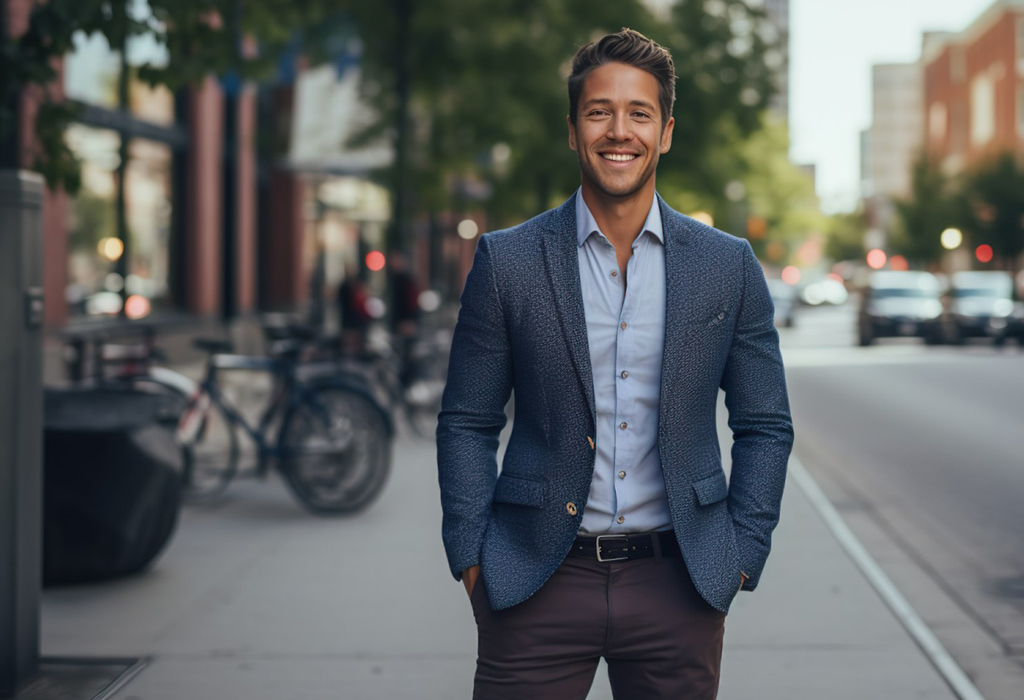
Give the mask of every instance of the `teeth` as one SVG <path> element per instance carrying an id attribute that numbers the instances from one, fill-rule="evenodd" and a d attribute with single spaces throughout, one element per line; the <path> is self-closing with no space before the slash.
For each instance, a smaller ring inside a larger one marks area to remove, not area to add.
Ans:
<path id="1" fill-rule="evenodd" d="M 603 158 L 614 161 L 623 162 L 630 161 L 638 157 L 634 154 L 616 154 L 604 153 L 606 154 L 601 154 Z"/>

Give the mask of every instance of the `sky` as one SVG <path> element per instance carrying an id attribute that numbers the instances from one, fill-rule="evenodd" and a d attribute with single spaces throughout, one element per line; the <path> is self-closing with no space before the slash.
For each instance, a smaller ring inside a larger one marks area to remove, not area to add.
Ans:
<path id="1" fill-rule="evenodd" d="M 826 212 L 847 211 L 855 208 L 859 194 L 859 133 L 871 123 L 871 66 L 876 63 L 911 62 L 919 58 L 922 32 L 928 30 L 963 30 L 991 4 L 994 0 L 790 0 L 790 155 L 793 162 L 817 164 L 817 191 Z"/>

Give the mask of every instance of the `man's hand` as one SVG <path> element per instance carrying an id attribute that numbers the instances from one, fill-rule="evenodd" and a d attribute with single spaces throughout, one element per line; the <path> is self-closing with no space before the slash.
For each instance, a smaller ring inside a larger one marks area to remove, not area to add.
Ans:
<path id="1" fill-rule="evenodd" d="M 473 590 L 476 584 L 480 569 L 480 565 L 474 565 L 464 570 L 462 574 L 462 580 L 467 590 L 467 594 L 471 596 Z"/>

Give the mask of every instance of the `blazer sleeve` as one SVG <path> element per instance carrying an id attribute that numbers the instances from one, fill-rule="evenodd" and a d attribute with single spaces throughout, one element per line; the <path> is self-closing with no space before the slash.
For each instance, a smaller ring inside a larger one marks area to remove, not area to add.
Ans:
<path id="1" fill-rule="evenodd" d="M 794 437 L 783 364 L 777 331 L 774 325 L 774 305 L 761 267 L 748 241 L 743 240 L 743 289 L 733 338 L 721 383 L 729 416 L 728 423 L 733 433 L 732 462 L 728 506 L 734 524 L 742 571 L 749 577 L 743 586 L 743 590 L 753 590 L 756 586 L 770 550 L 772 533 L 778 522 L 788 460 Z"/>
<path id="2" fill-rule="evenodd" d="M 506 423 L 505 407 L 512 391 L 513 375 L 509 338 L 491 256 L 489 233 L 479 239 L 473 263 L 461 296 L 461 306 L 453 336 L 448 372 L 436 434 L 438 473 L 442 511 L 442 537 L 452 575 L 460 581 L 463 570 L 479 563 L 481 545 L 489 519 L 491 503 L 497 477 L 497 453 L 500 433 Z"/>

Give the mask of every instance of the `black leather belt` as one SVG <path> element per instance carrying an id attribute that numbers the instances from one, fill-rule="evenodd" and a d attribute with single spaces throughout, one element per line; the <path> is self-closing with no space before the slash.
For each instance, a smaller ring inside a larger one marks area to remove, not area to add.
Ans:
<path id="1" fill-rule="evenodd" d="M 665 557 L 677 557 L 682 556 L 673 530 L 639 534 L 601 535 L 595 537 L 577 536 L 569 553 L 570 556 L 594 558 L 602 562 L 621 561 L 653 557 L 658 552 Z"/>

